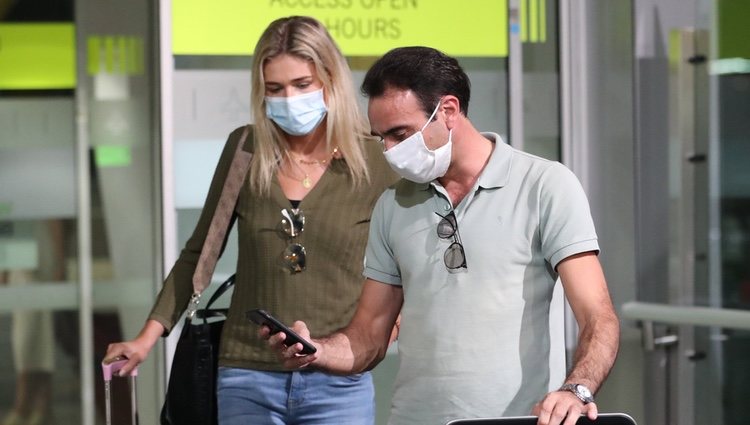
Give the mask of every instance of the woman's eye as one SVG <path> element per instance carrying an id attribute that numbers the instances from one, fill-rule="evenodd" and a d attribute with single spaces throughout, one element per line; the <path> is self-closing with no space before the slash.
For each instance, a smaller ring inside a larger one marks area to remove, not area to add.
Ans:
<path id="1" fill-rule="evenodd" d="M 297 86 L 297 88 L 302 89 L 304 89 L 310 86 L 312 84 L 308 82 L 304 82 L 306 83 L 299 83 Z"/>
<path id="2" fill-rule="evenodd" d="M 266 93 L 269 94 L 275 94 L 280 92 L 282 88 L 278 87 L 267 87 L 266 89 Z"/>

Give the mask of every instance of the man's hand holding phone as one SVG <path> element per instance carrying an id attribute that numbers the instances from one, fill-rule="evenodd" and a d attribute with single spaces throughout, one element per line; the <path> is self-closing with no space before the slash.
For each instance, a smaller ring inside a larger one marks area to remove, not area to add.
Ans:
<path id="1" fill-rule="evenodd" d="M 298 321 L 294 323 L 293 328 L 288 327 L 268 313 L 259 309 L 247 311 L 247 318 L 261 326 L 258 333 L 260 337 L 268 341 L 270 347 L 276 352 L 277 356 L 285 368 L 290 369 L 297 369 L 305 367 L 317 360 L 319 356 L 318 348 L 311 341 L 309 330 L 304 322 Z"/>

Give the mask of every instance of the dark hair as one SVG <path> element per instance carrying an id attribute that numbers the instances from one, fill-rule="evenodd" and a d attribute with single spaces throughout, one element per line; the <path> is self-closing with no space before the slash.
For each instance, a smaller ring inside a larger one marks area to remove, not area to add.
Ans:
<path id="1" fill-rule="evenodd" d="M 381 96 L 389 88 L 410 90 L 417 96 L 425 113 L 429 116 L 442 96 L 449 94 L 458 97 L 461 112 L 467 116 L 470 94 L 470 81 L 456 59 L 452 58 L 433 48 L 419 46 L 395 48 L 377 60 L 367 72 L 361 87 L 362 93 L 369 98 Z"/>

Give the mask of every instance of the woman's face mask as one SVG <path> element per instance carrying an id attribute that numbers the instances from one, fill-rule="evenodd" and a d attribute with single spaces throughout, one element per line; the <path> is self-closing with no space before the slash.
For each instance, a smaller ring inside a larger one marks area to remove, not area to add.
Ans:
<path id="1" fill-rule="evenodd" d="M 325 116 L 327 112 L 327 108 L 323 94 L 323 88 L 316 91 L 299 95 L 286 97 L 274 97 L 266 96 L 265 99 L 267 116 L 273 121 L 285 132 L 290 135 L 299 136 L 306 135 L 310 133 L 318 126 Z"/>
<path id="2" fill-rule="evenodd" d="M 426 183 L 445 175 L 450 164 L 452 151 L 452 128 L 449 132 L 448 143 L 432 151 L 427 148 L 424 141 L 423 131 L 431 122 L 439 108 L 439 103 L 426 123 L 420 130 L 384 152 L 385 159 L 394 171 L 404 178 L 417 183 Z"/>

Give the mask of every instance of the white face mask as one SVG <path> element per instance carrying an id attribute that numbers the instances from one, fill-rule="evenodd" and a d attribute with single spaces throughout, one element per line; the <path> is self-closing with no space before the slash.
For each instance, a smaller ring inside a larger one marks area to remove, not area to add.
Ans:
<path id="1" fill-rule="evenodd" d="M 314 130 L 323 119 L 327 112 L 327 108 L 324 100 L 323 89 L 295 96 L 285 97 L 265 97 L 266 107 L 266 114 L 272 120 L 285 132 L 290 135 L 299 136 L 308 134 Z"/>
<path id="2" fill-rule="evenodd" d="M 432 151 L 427 148 L 424 141 L 423 131 L 431 122 L 439 108 L 439 103 L 425 125 L 420 130 L 384 152 L 385 159 L 394 171 L 404 178 L 417 183 L 426 183 L 438 178 L 444 176 L 450 164 L 452 151 L 452 128 L 449 132 L 448 143 Z"/>

